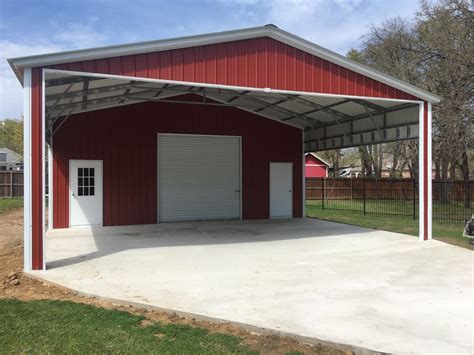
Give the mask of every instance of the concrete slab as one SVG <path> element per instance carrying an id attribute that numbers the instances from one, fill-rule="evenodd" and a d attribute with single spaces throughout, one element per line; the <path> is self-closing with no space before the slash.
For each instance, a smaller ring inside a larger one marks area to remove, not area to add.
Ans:
<path id="1" fill-rule="evenodd" d="M 170 223 L 157 225 L 56 230 L 48 232 L 46 244 L 47 271 L 32 274 L 85 293 L 207 316 L 295 334 L 302 336 L 392 353 L 473 353 L 473 278 L 474 252 L 435 241 L 419 242 L 415 237 L 311 219 L 290 220 L 196 222 Z"/>

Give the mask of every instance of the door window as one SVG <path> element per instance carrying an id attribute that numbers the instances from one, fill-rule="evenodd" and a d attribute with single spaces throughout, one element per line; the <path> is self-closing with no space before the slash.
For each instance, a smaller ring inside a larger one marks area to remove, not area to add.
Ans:
<path id="1" fill-rule="evenodd" d="M 95 192 L 95 168 L 78 168 L 78 196 L 94 196 Z"/>

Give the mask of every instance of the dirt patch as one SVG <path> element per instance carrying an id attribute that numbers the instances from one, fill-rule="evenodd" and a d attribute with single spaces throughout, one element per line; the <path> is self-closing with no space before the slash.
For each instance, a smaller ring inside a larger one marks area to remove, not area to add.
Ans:
<path id="1" fill-rule="evenodd" d="M 27 301 L 40 299 L 67 300 L 112 309 L 118 309 L 144 316 L 143 326 L 151 322 L 172 323 L 186 324 L 207 329 L 212 332 L 218 332 L 238 336 L 253 350 L 258 351 L 262 354 L 284 354 L 290 352 L 299 352 L 307 354 L 321 354 L 325 355 L 348 354 L 352 353 L 340 350 L 330 346 L 305 344 L 292 338 L 275 335 L 259 335 L 237 326 L 227 323 L 212 323 L 190 318 L 182 317 L 174 313 L 169 313 L 126 306 L 76 294 L 69 289 L 48 284 L 24 275 L 22 270 L 23 258 L 23 247 L 22 243 L 23 221 L 22 209 L 0 214 L 0 266 L 0 298 L 14 298 Z"/>

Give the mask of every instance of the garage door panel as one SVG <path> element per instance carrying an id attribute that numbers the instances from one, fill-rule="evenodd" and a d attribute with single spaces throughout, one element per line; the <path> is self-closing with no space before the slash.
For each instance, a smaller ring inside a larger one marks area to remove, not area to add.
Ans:
<path id="1" fill-rule="evenodd" d="M 207 136 L 160 134 L 158 142 L 158 152 L 159 220 L 163 222 L 170 221 L 211 219 L 231 219 L 240 217 L 240 138 L 227 136 Z"/>

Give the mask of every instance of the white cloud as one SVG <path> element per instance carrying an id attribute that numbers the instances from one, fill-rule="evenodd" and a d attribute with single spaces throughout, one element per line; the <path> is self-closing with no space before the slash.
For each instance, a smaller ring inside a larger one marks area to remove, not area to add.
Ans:
<path id="1" fill-rule="evenodd" d="M 61 28 L 53 35 L 53 39 L 57 42 L 61 43 L 70 48 L 86 48 L 99 46 L 107 41 L 108 37 L 106 34 L 94 30 L 93 26 L 89 24 L 84 25 L 82 24 L 70 24 L 65 28 Z"/>
<path id="2" fill-rule="evenodd" d="M 57 29 L 51 37 L 47 40 L 29 37 L 27 40 L 15 42 L 10 40 L 0 40 L 0 119 L 9 118 L 17 118 L 21 117 L 23 109 L 22 100 L 22 88 L 15 75 L 7 62 L 7 58 L 19 57 L 45 53 L 57 52 L 70 49 L 75 49 L 99 46 L 106 43 L 108 36 L 95 30 L 91 24 L 98 21 L 99 17 L 91 17 L 88 24 L 68 24 L 65 27 L 53 22 L 49 23 Z"/>
<path id="3" fill-rule="evenodd" d="M 0 60 L 0 118 L 17 118 L 21 117 L 23 108 L 22 105 L 22 88 L 18 80 L 7 62 L 7 58 L 11 58 L 51 52 L 55 52 L 63 50 L 63 48 L 57 45 L 51 44 L 22 44 L 4 40 L 0 40 L 0 51 L 1 55 Z"/>
<path id="4" fill-rule="evenodd" d="M 335 4 L 341 8 L 347 10 L 352 10 L 358 7 L 362 2 L 362 0 L 334 0 Z"/>

